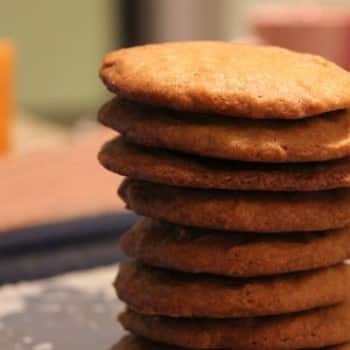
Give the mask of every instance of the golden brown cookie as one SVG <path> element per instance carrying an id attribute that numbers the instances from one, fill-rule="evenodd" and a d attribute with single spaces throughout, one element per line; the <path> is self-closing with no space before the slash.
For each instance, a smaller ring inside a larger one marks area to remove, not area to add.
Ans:
<path id="1" fill-rule="evenodd" d="M 264 46 L 258 46 L 225 42 L 203 42 L 185 42 L 148 45 L 114 51 L 106 56 L 101 67 L 100 75 L 109 90 L 123 97 L 153 105 L 162 106 L 184 111 L 217 113 L 235 117 L 242 116 L 252 118 L 296 119 L 350 106 L 350 79 L 348 73 L 336 65 L 318 56 L 293 52 L 283 48 Z"/>
<path id="2" fill-rule="evenodd" d="M 252 192 L 192 189 L 168 186 L 135 180 L 127 179 L 120 185 L 119 194 L 127 206 L 138 214 L 182 225 L 222 230 L 260 232 L 318 231 L 345 227 L 350 224 L 350 190 L 346 189 L 314 192 Z"/>
<path id="3" fill-rule="evenodd" d="M 231 233 L 179 226 L 146 218 L 136 224 L 121 237 L 120 243 L 123 250 L 127 255 L 152 266 L 161 267 L 192 273 L 205 273 L 241 277 L 247 277 L 277 274 L 315 269 L 330 266 L 341 262 L 346 259 L 350 258 L 350 228 L 331 231 L 299 234 L 269 235 L 242 233 Z"/>
<path id="4" fill-rule="evenodd" d="M 268 277 L 236 279 L 236 278 L 208 275 L 198 275 L 149 267 L 135 262 L 121 263 L 119 274 L 115 284 L 119 298 L 127 304 L 130 309 L 142 314 L 181 317 L 236 318 L 274 315 L 307 310 L 336 304 L 345 300 L 350 289 L 350 267 L 344 264 L 328 268 L 305 272 L 300 272 Z"/>
<path id="5" fill-rule="evenodd" d="M 182 350 L 184 349 L 174 346 L 160 343 L 156 343 L 151 341 L 144 338 L 131 335 L 127 335 L 122 338 L 111 350 Z M 341 345 L 324 348 L 324 350 L 350 350 L 350 344 Z M 231 348 L 234 350 L 236 348 Z"/>
<path id="6" fill-rule="evenodd" d="M 350 158 L 346 158 L 328 162 L 288 164 L 264 164 L 244 162 L 236 162 L 198 157 L 157 149 L 152 149 L 125 142 L 121 136 L 106 143 L 99 154 L 100 163 L 108 170 L 136 179 L 182 187 L 246 190 L 289 191 L 300 191 L 321 190 L 350 187 Z"/>
<path id="7" fill-rule="evenodd" d="M 302 120 L 290 121 L 278 120 L 251 120 L 240 118 L 231 118 L 187 113 L 187 115 L 142 106 L 115 98 L 104 106 L 99 113 L 99 120 L 106 126 L 118 131 L 128 140 L 138 144 L 180 151 L 187 153 L 219 158 L 244 161 L 267 162 L 292 162 L 321 161 L 339 158 L 350 155 L 350 110 L 338 111 Z"/>
<path id="8" fill-rule="evenodd" d="M 257 350 L 283 350 L 326 347 L 332 345 L 344 343 L 350 341 L 350 307 L 348 302 L 334 306 L 288 315 L 241 319 L 200 319 L 172 318 L 156 316 L 145 316 L 129 310 L 120 315 L 120 321 L 127 330 L 155 341 L 162 342 L 188 348 L 207 349 L 218 349 Z"/>

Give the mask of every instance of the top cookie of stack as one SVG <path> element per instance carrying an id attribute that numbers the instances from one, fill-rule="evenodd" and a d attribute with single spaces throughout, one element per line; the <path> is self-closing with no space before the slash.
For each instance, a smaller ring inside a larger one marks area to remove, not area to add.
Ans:
<path id="1" fill-rule="evenodd" d="M 148 104 L 170 108 L 182 111 L 212 113 L 236 117 L 280 119 L 297 119 L 345 108 L 350 105 L 349 87 L 350 81 L 348 74 L 336 65 L 320 57 L 298 53 L 276 47 L 257 46 L 217 42 L 185 42 L 157 45 L 150 45 L 112 52 L 105 58 L 101 72 L 101 77 L 109 89 L 124 98 Z"/>
<path id="2" fill-rule="evenodd" d="M 342 261 L 350 257 L 350 116 L 350 74 L 334 64 L 316 56 L 292 52 L 281 48 L 218 42 L 186 42 L 142 46 L 113 52 L 104 59 L 101 76 L 107 87 L 118 96 L 100 109 L 99 120 L 122 135 L 104 145 L 99 155 L 100 162 L 109 170 L 128 176 L 118 191 L 129 209 L 148 217 L 123 235 L 121 243 L 123 250 L 138 261 L 123 264 L 115 286 L 119 296 L 130 307 L 120 318 L 124 327 L 148 339 L 187 348 L 288 349 L 320 348 L 350 341 L 350 326 L 348 294 L 349 269 Z"/>

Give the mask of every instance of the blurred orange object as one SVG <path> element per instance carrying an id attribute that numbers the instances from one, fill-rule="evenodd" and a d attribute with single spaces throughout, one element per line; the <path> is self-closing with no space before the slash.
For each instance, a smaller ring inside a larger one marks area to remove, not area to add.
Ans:
<path id="1" fill-rule="evenodd" d="M 10 137 L 12 120 L 14 100 L 13 83 L 14 73 L 14 69 L 15 51 L 13 43 L 9 40 L 4 39 L 0 41 L 0 155 L 5 154 L 8 150 L 10 146 Z"/>
<path id="2" fill-rule="evenodd" d="M 257 36 L 258 41 L 262 44 L 274 45 L 284 47 L 301 52 L 306 52 L 320 55 L 340 65 L 346 69 L 350 69 L 350 7 L 311 5 L 307 6 L 293 5 L 277 6 L 279 5 L 271 5 L 269 6 L 259 7 L 251 12 L 250 20 L 253 31 L 253 34 Z"/>

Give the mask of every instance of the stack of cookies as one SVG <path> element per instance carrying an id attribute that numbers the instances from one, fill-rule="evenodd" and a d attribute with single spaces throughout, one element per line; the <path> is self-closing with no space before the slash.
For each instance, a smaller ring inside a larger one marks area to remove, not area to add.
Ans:
<path id="1" fill-rule="evenodd" d="M 101 109 L 99 119 L 105 125 L 119 132 L 120 136 L 104 145 L 99 155 L 100 162 L 109 170 L 128 177 L 118 191 L 128 208 L 145 217 L 122 236 L 121 245 L 126 254 L 135 259 L 122 265 L 115 286 L 119 296 L 129 307 L 120 317 L 121 324 L 135 335 L 125 338 L 117 348 L 137 350 L 173 346 L 197 349 L 302 349 L 332 347 L 336 349 L 349 349 L 350 333 L 350 272 L 344 260 L 350 257 L 350 159 L 350 103 L 350 74 L 322 58 L 278 48 L 218 42 L 186 42 L 142 46 L 113 52 L 105 58 L 100 74 L 107 87 L 118 96 Z"/>

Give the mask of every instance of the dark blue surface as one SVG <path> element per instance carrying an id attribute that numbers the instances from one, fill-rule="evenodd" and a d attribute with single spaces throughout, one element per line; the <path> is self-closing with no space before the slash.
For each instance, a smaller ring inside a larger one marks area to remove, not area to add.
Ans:
<path id="1" fill-rule="evenodd" d="M 131 213 L 107 215 L 95 217 L 83 218 L 62 223 L 37 226 L 5 233 L 0 236 L 0 284 L 11 283 L 19 281 L 50 277 L 65 272 L 86 269 L 110 264 L 120 261 L 125 258 L 119 248 L 118 242 L 120 235 L 136 221 L 137 216 Z"/>
<path id="2" fill-rule="evenodd" d="M 1 255 L 18 250 L 22 251 L 24 248 L 33 249 L 44 246 L 70 244 L 77 240 L 90 240 L 115 236 L 121 233 L 131 226 L 136 221 L 137 215 L 131 213 L 115 214 L 101 215 L 94 217 L 87 217 L 61 222 L 23 228 L 1 233 L 0 238 L 0 251 Z"/>

